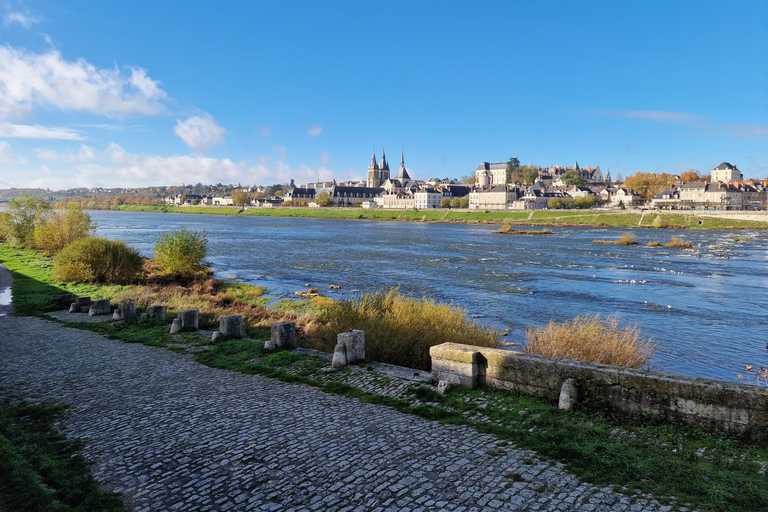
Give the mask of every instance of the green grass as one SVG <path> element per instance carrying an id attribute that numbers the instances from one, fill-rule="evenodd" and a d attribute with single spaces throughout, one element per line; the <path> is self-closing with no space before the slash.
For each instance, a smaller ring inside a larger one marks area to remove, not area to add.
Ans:
<path id="1" fill-rule="evenodd" d="M 363 210 L 359 208 L 276 208 L 272 209 L 252 208 L 245 210 L 235 207 L 181 207 L 138 205 L 124 205 L 113 208 L 119 210 L 221 215 L 304 218 L 394 221 L 468 223 L 500 224 L 509 223 L 524 225 L 560 225 L 622 227 L 626 228 L 637 227 L 653 228 L 654 219 L 660 218 L 659 222 L 665 227 L 686 229 L 768 229 L 768 222 L 697 216 L 692 214 L 650 211 L 645 214 L 628 211 L 624 212 L 593 210 L 534 210 L 531 217 L 531 211 L 492 210 L 488 211 L 448 210 Z"/>
<path id="2" fill-rule="evenodd" d="M 0 406 L 0 510 L 19 512 L 124 511 L 120 495 L 100 490 L 98 482 L 89 474 L 89 465 L 78 453 L 81 445 L 65 438 L 53 428 L 53 423 L 63 410 L 61 406 L 41 405 L 30 405 L 5 401 Z"/>

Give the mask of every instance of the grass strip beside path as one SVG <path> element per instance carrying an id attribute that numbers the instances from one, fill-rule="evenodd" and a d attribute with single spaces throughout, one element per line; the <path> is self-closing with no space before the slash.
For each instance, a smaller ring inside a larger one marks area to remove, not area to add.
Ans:
<path id="1" fill-rule="evenodd" d="M 6 402 L 0 404 L 0 482 L 0 510 L 19 512 L 66 512 L 71 511 L 114 512 L 125 511 L 120 495 L 100 490 L 98 481 L 90 475 L 88 463 L 78 454 L 81 444 L 68 440 L 53 428 L 53 423 L 63 410 L 61 406 L 39 405 Z"/>

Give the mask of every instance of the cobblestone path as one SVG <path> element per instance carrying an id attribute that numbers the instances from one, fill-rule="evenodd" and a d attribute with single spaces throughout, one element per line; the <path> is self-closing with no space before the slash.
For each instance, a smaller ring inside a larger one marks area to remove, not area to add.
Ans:
<path id="1" fill-rule="evenodd" d="M 644 497 L 631 498 L 583 483 L 556 464 L 539 461 L 532 452 L 511 447 L 498 450 L 497 439 L 464 426 L 444 425 L 340 396 L 325 394 L 316 388 L 206 367 L 192 361 L 190 357 L 162 349 L 109 340 L 90 332 L 71 329 L 36 318 L 0 317 L 0 395 L 71 405 L 60 426 L 69 437 L 85 441 L 84 455 L 94 462 L 93 472 L 106 488 L 122 492 L 129 511 L 187 511 L 316 510 L 325 511 L 528 510 L 644 512 L 670 509 Z M 518 473 L 524 478 L 509 478 L 510 471 Z"/>

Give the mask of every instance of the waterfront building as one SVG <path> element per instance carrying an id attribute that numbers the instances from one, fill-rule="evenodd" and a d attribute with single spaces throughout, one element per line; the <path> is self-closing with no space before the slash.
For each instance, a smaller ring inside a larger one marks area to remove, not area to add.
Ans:
<path id="1" fill-rule="evenodd" d="M 713 169 L 711 173 L 711 182 L 714 183 L 719 181 L 725 183 L 739 181 L 739 182 L 743 180 L 743 174 L 737 169 L 736 165 L 733 165 L 727 162 L 721 162 L 718 166 Z"/>

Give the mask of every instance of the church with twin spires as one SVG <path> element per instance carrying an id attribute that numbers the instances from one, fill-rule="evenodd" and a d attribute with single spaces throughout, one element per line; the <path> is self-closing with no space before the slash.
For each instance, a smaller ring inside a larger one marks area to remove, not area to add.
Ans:
<path id="1" fill-rule="evenodd" d="M 382 150 L 381 162 L 377 164 L 375 152 L 372 154 L 372 158 L 367 170 L 366 188 L 378 188 L 383 187 L 385 183 L 390 181 L 390 169 L 385 155 L 385 151 Z M 404 157 L 401 151 L 401 160 L 398 172 L 394 179 L 403 184 L 412 180 L 411 179 L 404 165 Z"/>

